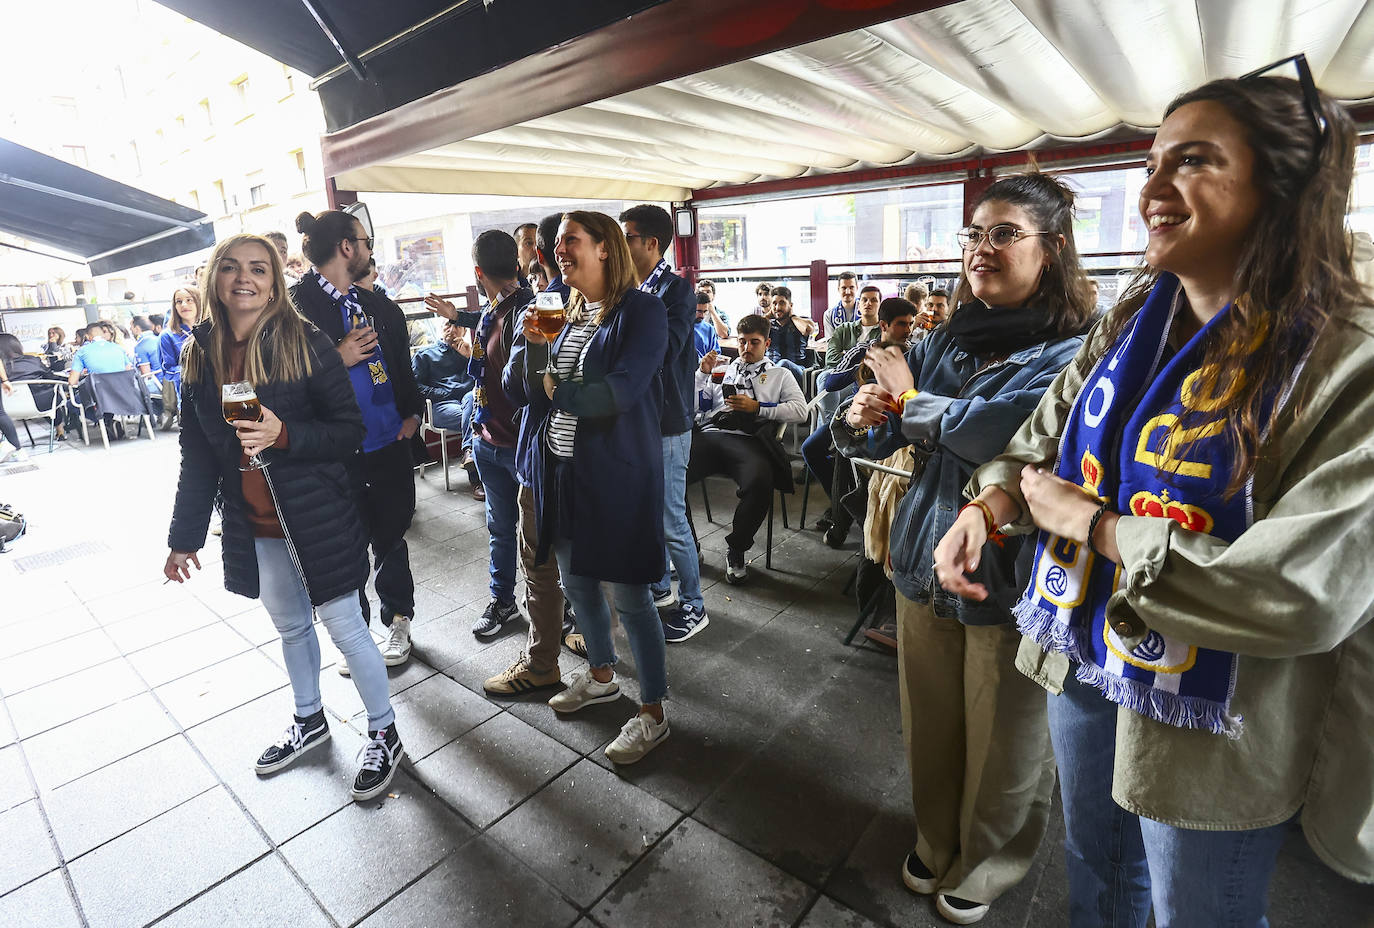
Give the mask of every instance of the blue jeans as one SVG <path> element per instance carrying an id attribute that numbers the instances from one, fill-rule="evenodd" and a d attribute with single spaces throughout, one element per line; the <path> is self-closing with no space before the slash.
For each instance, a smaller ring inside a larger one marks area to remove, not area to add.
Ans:
<path id="1" fill-rule="evenodd" d="M 676 568 L 678 575 L 678 596 L 680 604 L 704 611 L 704 603 L 700 583 L 700 564 L 694 536 L 687 517 L 686 488 L 686 475 L 693 433 L 689 430 L 680 434 L 663 436 L 662 443 L 665 500 L 664 515 L 666 550 L 665 573 L 657 589 L 664 591 L 671 589 L 671 569 Z"/>
<path id="2" fill-rule="evenodd" d="M 513 603 L 515 598 L 519 486 L 516 464 L 516 450 L 512 448 L 499 448 L 478 437 L 474 441 L 474 456 L 480 479 L 486 491 L 485 510 L 489 535 L 490 581 L 489 588 L 492 599 L 504 603 Z"/>
<path id="3" fill-rule="evenodd" d="M 806 381 L 805 368 L 799 363 L 786 359 L 778 359 L 774 362 L 779 366 L 784 368 L 793 374 L 800 389 L 805 393 L 806 385 Z"/>
<path id="4" fill-rule="evenodd" d="M 831 491 L 834 476 L 835 462 L 834 456 L 836 452 L 830 433 L 828 420 L 823 420 L 803 443 L 801 449 L 807 467 L 815 481 L 828 497 Z"/>
<path id="5" fill-rule="evenodd" d="M 433 408 L 433 423 L 436 427 L 447 430 L 459 431 L 462 439 L 461 450 L 465 453 L 471 450 L 474 437 L 471 426 L 474 392 L 469 390 L 461 399 L 435 402 Z"/>
<path id="6" fill-rule="evenodd" d="M 611 584 L 616 610 L 627 635 L 639 674 L 641 704 L 652 705 L 662 701 L 667 689 L 666 666 L 666 649 L 662 625 L 648 584 Z M 613 667 L 617 661 L 612 638 L 610 611 L 598 579 L 573 574 L 571 570 L 571 541 L 562 537 L 553 546 L 561 575 L 565 594 L 576 612 L 578 629 L 584 635 L 590 667 Z"/>
<path id="7" fill-rule="evenodd" d="M 322 709 L 320 685 L 321 655 L 317 634 L 312 624 L 312 606 L 283 539 L 257 538 L 255 543 L 258 565 L 261 600 L 281 637 L 283 657 L 292 687 L 296 714 L 303 718 Z M 375 731 L 391 724 L 396 717 L 390 703 L 388 675 L 379 650 L 369 633 L 356 590 L 322 604 L 316 611 L 335 645 L 347 661 L 351 677 L 367 710 L 369 730 Z"/>
<path id="8" fill-rule="evenodd" d="M 1267 888 L 1282 844 L 1290 830 L 1290 823 L 1245 831 L 1207 831 L 1171 826 L 1129 813 L 1114 802 L 1111 793 L 1118 707 L 1093 687 L 1079 682 L 1070 672 L 1062 695 L 1048 697 L 1050 736 L 1058 764 L 1066 828 L 1065 848 L 1069 881 L 1070 925 L 1074 928 L 1145 928 L 1153 899 L 1157 928 L 1212 928 L 1216 926 L 1266 928 Z"/>

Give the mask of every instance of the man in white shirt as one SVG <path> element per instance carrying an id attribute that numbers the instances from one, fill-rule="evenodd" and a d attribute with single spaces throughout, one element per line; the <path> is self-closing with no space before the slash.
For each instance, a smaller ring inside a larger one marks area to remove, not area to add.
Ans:
<path id="1" fill-rule="evenodd" d="M 731 532 L 727 536 L 727 581 L 733 584 L 743 583 L 749 575 L 745 557 L 768 511 L 774 488 L 791 489 L 791 469 L 775 438 L 776 422 L 803 422 L 807 417 L 806 403 L 798 383 L 790 373 L 767 359 L 770 324 L 757 314 L 742 317 L 737 326 L 739 356 L 726 367 L 719 383 L 711 375 L 717 363 L 717 352 L 705 354 L 695 375 L 697 403 L 696 424 L 688 466 L 688 484 L 717 473 L 732 477 L 739 489 Z"/>

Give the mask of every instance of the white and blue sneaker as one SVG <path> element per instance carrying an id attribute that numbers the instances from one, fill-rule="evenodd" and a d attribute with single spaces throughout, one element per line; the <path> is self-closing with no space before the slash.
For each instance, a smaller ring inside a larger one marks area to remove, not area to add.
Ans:
<path id="1" fill-rule="evenodd" d="M 680 643 L 694 636 L 709 624 L 709 618 L 704 607 L 696 607 L 689 605 L 684 605 L 660 617 L 666 643 Z"/>
<path id="2" fill-rule="evenodd" d="M 677 601 L 677 597 L 670 585 L 665 589 L 651 588 L 651 593 L 654 598 L 654 606 L 661 609 L 671 606 Z"/>

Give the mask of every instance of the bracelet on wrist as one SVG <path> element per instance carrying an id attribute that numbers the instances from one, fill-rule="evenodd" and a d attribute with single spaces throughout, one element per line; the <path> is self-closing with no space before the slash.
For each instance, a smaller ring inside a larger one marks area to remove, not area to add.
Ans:
<path id="1" fill-rule="evenodd" d="M 986 533 L 990 536 L 994 533 L 996 526 L 996 519 L 990 507 L 985 502 L 975 499 L 964 506 L 960 508 L 958 515 L 962 515 L 965 510 L 972 509 L 978 509 L 983 515 Z"/>
<path id="2" fill-rule="evenodd" d="M 897 404 L 903 408 L 908 401 L 918 395 L 919 391 L 913 388 L 901 393 L 897 398 Z"/>
<path id="3" fill-rule="evenodd" d="M 1103 500 L 1098 507 L 1090 519 L 1085 543 L 1089 551 L 1098 556 L 1104 556 L 1102 552 L 1094 545 L 1093 536 L 1102 517 L 1107 510 L 1108 500 Z"/>

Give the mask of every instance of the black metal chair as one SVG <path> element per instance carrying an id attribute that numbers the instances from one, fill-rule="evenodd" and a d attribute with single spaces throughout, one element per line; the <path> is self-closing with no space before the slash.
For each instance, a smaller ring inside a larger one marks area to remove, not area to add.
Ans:
<path id="1" fill-rule="evenodd" d="M 783 490 L 777 490 L 775 494 L 770 494 L 769 507 L 766 524 L 766 542 L 765 565 L 766 569 L 772 569 L 771 560 L 775 502 L 775 498 L 781 502 L 784 529 L 790 529 L 786 506 L 786 502 Z M 714 522 L 711 510 L 709 496 L 706 486 L 707 476 L 695 481 L 700 485 L 703 505 L 708 522 Z M 786 428 L 789 423 L 779 422 L 777 437 L 780 442 L 784 436 Z"/>
<path id="2" fill-rule="evenodd" d="M 109 442 L 104 419 L 106 415 L 139 418 L 139 432 L 146 423 L 149 440 L 155 440 L 155 431 L 152 420 L 152 408 L 142 376 L 134 369 L 111 373 L 91 373 L 86 380 L 86 397 L 91 401 L 100 430 L 103 445 L 108 450 Z M 89 444 L 86 416 L 82 416 L 83 441 Z"/>

